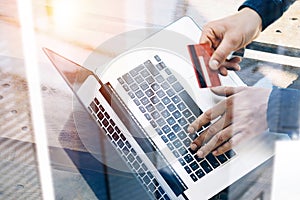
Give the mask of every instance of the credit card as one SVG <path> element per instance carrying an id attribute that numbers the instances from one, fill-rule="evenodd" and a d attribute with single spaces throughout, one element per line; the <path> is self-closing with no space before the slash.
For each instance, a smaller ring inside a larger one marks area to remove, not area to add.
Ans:
<path id="1" fill-rule="evenodd" d="M 202 44 L 188 45 L 188 48 L 189 52 L 194 68 L 195 72 L 198 82 L 200 88 L 213 87 L 222 85 L 219 76 L 219 72 L 211 69 L 208 64 L 211 56 L 213 53 L 213 49 L 208 45 L 210 44 L 204 43 L 206 44 Z"/>

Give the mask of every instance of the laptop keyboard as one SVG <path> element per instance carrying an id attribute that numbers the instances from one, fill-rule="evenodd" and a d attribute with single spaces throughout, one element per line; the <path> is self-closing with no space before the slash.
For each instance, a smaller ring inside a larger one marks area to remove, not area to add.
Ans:
<path id="1" fill-rule="evenodd" d="M 112 144 L 114 145 L 128 165 L 137 175 L 137 176 L 142 183 L 148 190 L 149 194 L 156 199 L 163 200 L 170 200 L 169 196 L 168 196 L 164 190 L 159 184 L 157 180 L 151 172 L 143 162 L 139 155 L 137 153 L 132 147 L 126 137 L 115 123 L 114 121 L 105 110 L 104 108 L 96 97 L 90 104 L 89 109 L 93 116 L 99 124 L 105 131 Z"/>
<path id="2" fill-rule="evenodd" d="M 194 101 L 165 64 L 157 54 L 154 58 L 155 64 L 148 60 L 124 75 L 117 79 L 124 89 L 132 99 L 136 105 L 153 127 L 184 168 L 194 182 L 198 180 L 231 159 L 236 154 L 232 149 L 224 154 L 217 156 L 210 154 L 202 159 L 198 158 L 195 151 L 192 151 L 189 147 L 191 143 L 209 124 L 203 126 L 201 130 L 193 134 L 187 134 L 187 126 L 197 118 L 202 112 Z"/>

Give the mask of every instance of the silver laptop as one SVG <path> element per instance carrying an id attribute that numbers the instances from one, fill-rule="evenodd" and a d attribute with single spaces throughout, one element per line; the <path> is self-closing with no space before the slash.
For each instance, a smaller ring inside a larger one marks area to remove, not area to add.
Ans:
<path id="1" fill-rule="evenodd" d="M 188 54 L 187 45 L 198 43 L 202 31 L 190 17 L 183 17 L 140 43 L 131 49 L 113 59 L 104 66 L 90 70 L 73 62 L 46 48 L 44 50 L 52 63 L 64 78 L 84 106 L 104 132 L 114 147 L 144 187 L 152 199 L 207 199 L 213 196 L 270 158 L 273 154 L 273 141 L 279 137 L 271 133 L 262 134 L 247 143 L 243 143 L 222 155 L 216 157 L 210 154 L 205 159 L 199 159 L 189 147 L 192 140 L 204 130 L 209 124 L 205 126 L 195 134 L 187 134 L 186 127 L 203 112 L 212 106 L 219 100 L 207 89 L 200 89 Z M 234 72 L 230 72 L 227 77 L 220 77 L 222 85 L 239 86 L 244 84 Z"/>

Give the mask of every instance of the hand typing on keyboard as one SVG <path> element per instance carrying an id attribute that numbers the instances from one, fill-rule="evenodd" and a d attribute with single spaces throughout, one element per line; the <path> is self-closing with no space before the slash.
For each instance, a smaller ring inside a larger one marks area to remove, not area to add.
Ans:
<path id="1" fill-rule="evenodd" d="M 221 154 L 229 150 L 242 141 L 250 138 L 265 131 L 267 127 L 266 112 L 269 97 L 271 89 L 252 87 L 216 87 L 211 90 L 218 95 L 226 96 L 227 98 L 221 101 L 198 117 L 195 121 L 190 124 L 187 130 L 190 133 L 196 132 L 199 128 L 213 120 L 216 120 L 193 141 L 190 146 L 192 150 L 197 150 L 197 155 L 202 158 L 211 152 L 216 156 Z"/>

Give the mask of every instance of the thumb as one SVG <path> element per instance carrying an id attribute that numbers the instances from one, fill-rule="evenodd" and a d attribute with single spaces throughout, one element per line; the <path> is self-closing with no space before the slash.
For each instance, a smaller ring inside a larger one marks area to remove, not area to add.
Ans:
<path id="1" fill-rule="evenodd" d="M 211 57 L 209 64 L 210 68 L 214 70 L 218 70 L 220 66 L 226 59 L 231 52 L 235 50 L 235 47 L 231 41 L 225 36 L 224 37 L 224 38 L 217 48 L 216 49 Z"/>

